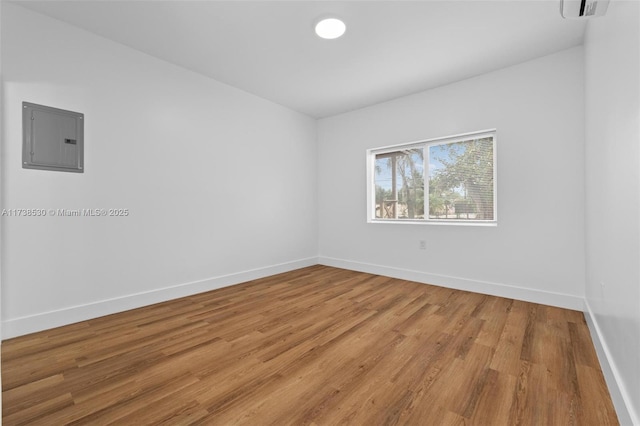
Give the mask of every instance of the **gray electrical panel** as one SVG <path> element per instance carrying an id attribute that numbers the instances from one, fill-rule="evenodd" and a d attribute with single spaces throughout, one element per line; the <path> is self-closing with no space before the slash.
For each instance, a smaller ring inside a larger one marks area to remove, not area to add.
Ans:
<path id="1" fill-rule="evenodd" d="M 23 150 L 22 161 L 23 168 L 84 173 L 84 114 L 30 103 L 23 101 Z"/>

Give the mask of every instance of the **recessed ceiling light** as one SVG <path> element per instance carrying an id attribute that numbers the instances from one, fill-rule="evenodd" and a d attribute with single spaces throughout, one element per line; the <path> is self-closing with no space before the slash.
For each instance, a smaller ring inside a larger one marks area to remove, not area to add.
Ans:
<path id="1" fill-rule="evenodd" d="M 326 39 L 335 39 L 341 37 L 345 33 L 346 29 L 346 25 L 342 20 L 335 18 L 327 18 L 321 20 L 316 24 L 315 29 L 316 34 L 320 37 Z"/>

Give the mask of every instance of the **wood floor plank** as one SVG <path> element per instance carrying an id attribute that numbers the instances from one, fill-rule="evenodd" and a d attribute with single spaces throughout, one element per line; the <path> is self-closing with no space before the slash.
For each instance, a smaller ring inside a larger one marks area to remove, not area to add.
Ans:
<path id="1" fill-rule="evenodd" d="M 579 312 L 318 265 L 282 274 L 5 341 L 2 346 L 3 421 L 5 425 L 126 424 L 281 425 L 428 424 L 451 425 L 573 424 L 580 425 L 616 425 L 617 419 L 583 315 Z"/>
<path id="2" fill-rule="evenodd" d="M 483 388 L 479 390 L 475 409 L 470 418 L 470 424 L 487 425 L 507 425 L 512 405 L 514 390 L 516 386 L 516 378 L 509 374 L 502 373 L 489 368 Z"/>
<path id="3" fill-rule="evenodd" d="M 579 414 L 581 423 L 587 421 L 604 426 L 612 424 L 617 424 L 614 408 L 610 399 L 603 399 L 598 396 L 602 393 L 607 392 L 602 373 L 600 369 L 578 364 L 577 367 L 578 381 L 580 385 L 582 409 Z"/>
<path id="4" fill-rule="evenodd" d="M 518 376 L 520 369 L 520 356 L 522 348 L 527 318 L 527 303 L 519 301 L 514 301 L 506 314 L 506 319 L 504 327 L 495 348 L 496 350 L 490 366 L 494 370 Z"/>

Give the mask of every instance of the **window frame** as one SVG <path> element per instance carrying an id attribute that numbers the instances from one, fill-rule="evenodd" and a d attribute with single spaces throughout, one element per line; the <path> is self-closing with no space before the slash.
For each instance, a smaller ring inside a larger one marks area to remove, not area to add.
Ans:
<path id="1" fill-rule="evenodd" d="M 484 130 L 436 138 L 375 148 L 366 149 L 367 195 L 367 223 L 438 225 L 483 226 L 497 226 L 497 129 L 492 129 Z M 492 136 L 493 162 L 493 220 L 457 219 L 435 219 L 429 218 L 429 188 L 428 183 L 429 171 L 429 147 L 467 141 L 474 139 L 479 139 Z M 424 202 L 425 219 L 401 219 L 375 218 L 376 205 L 375 198 L 375 155 L 388 153 L 413 148 L 424 148 L 423 163 L 425 191 Z"/>

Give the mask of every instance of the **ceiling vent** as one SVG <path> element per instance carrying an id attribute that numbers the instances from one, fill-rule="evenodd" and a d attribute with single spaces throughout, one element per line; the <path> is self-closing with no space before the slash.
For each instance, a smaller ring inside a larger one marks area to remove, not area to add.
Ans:
<path id="1" fill-rule="evenodd" d="M 610 0 L 560 0 L 560 9 L 562 17 L 566 19 L 583 19 L 605 15 Z"/>

